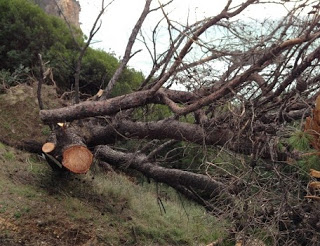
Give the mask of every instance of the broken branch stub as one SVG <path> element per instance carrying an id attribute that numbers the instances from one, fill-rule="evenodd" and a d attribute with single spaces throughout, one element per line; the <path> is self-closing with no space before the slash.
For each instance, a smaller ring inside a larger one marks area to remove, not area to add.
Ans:
<path id="1" fill-rule="evenodd" d="M 46 142 L 44 145 L 43 143 L 42 150 L 44 153 L 48 153 L 52 152 L 55 148 L 56 147 L 55 143 L 51 142 Z"/>

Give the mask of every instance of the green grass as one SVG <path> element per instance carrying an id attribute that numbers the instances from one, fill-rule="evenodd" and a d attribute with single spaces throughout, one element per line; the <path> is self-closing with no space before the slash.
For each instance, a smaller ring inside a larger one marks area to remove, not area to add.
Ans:
<path id="1" fill-rule="evenodd" d="M 6 202 L 5 203 L 4 201 L 0 203 L 0 213 L 5 213 L 7 209 L 8 206 Z"/>
<path id="2" fill-rule="evenodd" d="M 0 141 L 0 150 L 2 150 L 6 148 L 6 146 L 2 143 Z"/>
<path id="3" fill-rule="evenodd" d="M 116 192 L 118 197 L 124 197 L 128 199 L 127 204 L 122 206 L 131 210 L 132 216 L 131 223 L 135 229 L 136 233 L 144 238 L 152 238 L 154 242 L 160 243 L 164 238 L 171 243 L 178 244 L 196 244 L 202 242 L 208 242 L 216 240 L 221 231 L 214 218 L 209 216 L 202 208 L 180 197 L 176 194 L 167 200 L 161 199 L 163 206 L 158 202 L 155 192 L 155 186 L 152 184 L 144 185 L 144 187 L 134 185 L 124 177 L 116 175 L 111 181 L 113 185 L 102 185 L 102 187 L 112 187 L 112 190 L 106 192 Z M 163 190 L 170 190 L 166 193 L 174 193 L 168 187 L 164 187 Z"/>
<path id="4" fill-rule="evenodd" d="M 41 131 L 42 135 L 48 136 L 51 132 L 51 129 L 47 126 L 43 126 Z"/>
<path id="5" fill-rule="evenodd" d="M 30 208 L 28 207 L 24 207 L 20 209 L 19 209 L 14 213 L 14 217 L 15 219 L 19 219 L 25 214 L 30 212 Z"/>
<path id="6" fill-rule="evenodd" d="M 13 152 L 9 151 L 7 153 L 6 151 L 3 155 L 3 156 L 6 160 L 11 161 L 15 159 L 15 154 Z"/>
<path id="7" fill-rule="evenodd" d="M 310 151 L 311 148 L 310 148 L 312 140 L 312 136 L 311 135 L 303 131 L 297 130 L 296 131 L 292 133 L 292 134 L 288 140 L 289 145 L 290 145 L 295 149 L 296 149 L 300 151 Z"/>
<path id="8" fill-rule="evenodd" d="M 17 224 L 21 230 L 12 234 L 10 241 L 16 238 L 40 238 L 58 244 L 62 242 L 46 232 L 56 231 L 65 246 L 74 239 L 65 237 L 75 237 L 74 230 L 79 230 L 78 244 L 85 243 L 87 238 L 94 237 L 103 245 L 205 245 L 223 236 L 223 223 L 208 215 L 203 208 L 179 196 L 174 190 L 163 185 L 148 184 L 138 185 L 134 183 L 122 174 L 110 173 L 106 174 L 95 168 L 89 173 L 85 175 L 61 175 L 54 173 L 46 163 L 41 161 L 38 157 L 0 145 L 0 159 L 4 160 L 0 167 L 0 219 L 3 217 L 10 222 Z M 36 225 L 32 227 L 36 220 L 46 229 L 41 229 Z M 160 195 L 164 207 L 160 206 L 157 199 Z M 68 234 L 60 228 L 70 228 Z M 13 158 L 4 157 L 10 152 Z M 30 243 L 36 245 L 39 241 L 33 241 Z M 0 234 L 5 232 L 0 229 Z"/>

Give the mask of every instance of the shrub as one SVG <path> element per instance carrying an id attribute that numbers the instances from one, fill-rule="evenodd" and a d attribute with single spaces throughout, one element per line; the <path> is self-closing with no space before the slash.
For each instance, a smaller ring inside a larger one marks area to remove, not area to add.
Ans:
<path id="1" fill-rule="evenodd" d="M 41 53 L 45 62 L 49 61 L 49 65 L 53 70 L 54 78 L 58 86 L 64 90 L 71 89 L 74 82 L 75 66 L 79 52 L 79 45 L 84 46 L 85 38 L 81 31 L 77 29 L 71 30 L 76 40 L 76 43 L 69 28 L 61 18 L 46 15 L 43 10 L 31 2 L 26 0 L 0 0 L 0 70 L 2 75 L 1 80 L 10 85 L 15 83 L 6 79 L 13 78 L 13 73 L 22 68 L 30 68 L 33 74 L 38 74 L 38 53 Z M 112 55 L 100 50 L 96 50 L 89 48 L 84 56 L 80 80 L 80 88 L 81 92 L 89 94 L 95 94 L 101 86 L 105 86 L 115 71 L 119 64 L 118 60 Z M 118 84 L 114 89 L 113 95 L 117 95 L 126 93 L 137 87 L 140 82 L 143 78 L 142 74 L 128 68 L 123 72 Z"/>

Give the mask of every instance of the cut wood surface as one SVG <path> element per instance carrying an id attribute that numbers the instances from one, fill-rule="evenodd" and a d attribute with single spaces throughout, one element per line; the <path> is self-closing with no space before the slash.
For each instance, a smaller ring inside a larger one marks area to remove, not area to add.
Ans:
<path id="1" fill-rule="evenodd" d="M 75 173 L 81 174 L 82 173 L 86 173 L 89 169 L 93 161 L 93 156 L 90 150 L 83 146 L 71 146 L 63 151 L 63 158 L 62 162 L 63 166 L 67 168 L 69 170 Z"/>
<path id="2" fill-rule="evenodd" d="M 46 142 L 44 145 L 43 143 L 42 150 L 44 153 L 48 153 L 52 152 L 55 148 L 56 144 L 55 146 L 55 143 L 50 142 Z"/>

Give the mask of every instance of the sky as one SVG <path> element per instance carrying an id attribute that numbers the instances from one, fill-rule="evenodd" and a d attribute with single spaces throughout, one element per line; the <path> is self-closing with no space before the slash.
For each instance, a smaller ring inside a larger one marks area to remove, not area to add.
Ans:
<path id="1" fill-rule="evenodd" d="M 102 24 L 101 28 L 94 38 L 92 47 L 102 49 L 108 52 L 113 52 L 119 59 L 123 56 L 127 42 L 132 30 L 142 11 L 144 6 L 145 0 L 115 0 L 107 9 L 102 18 Z M 213 16 L 221 11 L 228 0 L 174 0 L 167 10 L 171 19 L 178 21 L 180 23 L 193 22 L 207 16 Z M 81 9 L 80 16 L 81 28 L 87 36 L 101 8 L 101 0 L 80 0 Z M 142 51 L 135 55 L 130 61 L 128 65 L 133 68 L 146 74 L 150 68 L 150 61 L 146 48 L 137 40 L 133 48 L 133 52 L 142 49 Z M 262 7 L 252 7 L 243 14 L 242 18 L 258 18 L 272 16 L 281 16 L 287 12 L 283 7 L 273 8 L 269 8 L 267 4 Z M 153 25 L 161 18 L 161 12 L 153 12 L 144 22 L 143 33 L 151 33 Z M 159 6 L 159 2 L 164 3 L 168 0 L 153 0 L 151 8 Z M 105 0 L 106 5 L 111 0 Z M 238 4 L 242 0 L 235 0 Z M 159 40 L 161 44 L 161 36 Z"/>
<path id="2" fill-rule="evenodd" d="M 102 24 L 101 28 L 94 38 L 92 47 L 102 49 L 108 52 L 114 52 L 119 59 L 123 56 L 127 42 L 132 30 L 142 11 L 146 0 L 115 0 L 107 9 L 102 18 Z M 214 14 L 221 10 L 223 1 L 216 1 L 221 3 L 219 4 L 212 4 L 213 1 L 203 0 L 175 0 L 168 9 L 171 17 L 180 22 L 185 22 L 187 19 L 186 13 L 189 13 L 189 18 L 198 19 L 206 15 L 205 10 L 209 7 Z M 93 23 L 101 8 L 101 0 L 80 0 L 81 9 L 80 16 L 81 27 L 84 33 L 88 35 Z M 142 51 L 135 55 L 129 62 L 129 66 L 145 73 L 146 74 L 150 69 L 151 60 L 149 58 L 146 48 L 137 40 L 133 48 L 133 52 L 142 49 Z M 143 33 L 151 33 L 153 25 L 162 17 L 161 12 L 157 13 L 152 13 L 145 21 L 143 28 Z M 158 7 L 160 0 L 154 0 L 151 6 L 154 7 Z M 107 3 L 111 1 L 104 1 Z"/>

